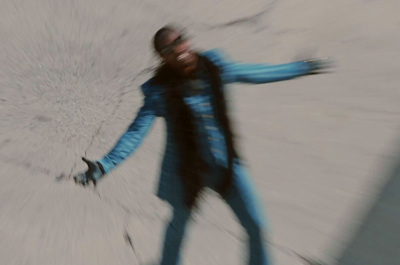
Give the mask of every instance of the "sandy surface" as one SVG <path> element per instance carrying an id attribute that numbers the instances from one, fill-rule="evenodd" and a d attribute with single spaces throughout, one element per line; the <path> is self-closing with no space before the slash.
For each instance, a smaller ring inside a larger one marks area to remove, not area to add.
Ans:
<path id="1" fill-rule="evenodd" d="M 243 1 L 236 0 L 168 1 L 43 0 L 21 1 L 0 1 L 0 263 L 9 265 L 30 264 L 68 265 L 91 264 L 152 264 L 158 260 L 164 224 L 169 218 L 169 208 L 154 195 L 164 138 L 164 123 L 159 119 L 139 151 L 99 184 L 98 189 L 83 189 L 74 185 L 70 175 L 86 169 L 80 157 L 86 154 L 89 159 L 98 159 L 108 151 L 132 120 L 142 101 L 138 86 L 150 76 L 145 70 L 156 65 L 157 61 L 151 49 L 150 39 L 158 28 L 171 21 L 187 27 L 197 48 L 205 49 L 221 47 L 238 61 L 281 63 L 292 61 L 300 54 L 333 57 L 337 63 L 335 72 L 326 75 L 310 76 L 289 81 L 255 86 L 243 84 L 233 85 L 230 91 L 232 109 L 242 151 L 261 194 L 270 222 L 270 244 L 276 264 L 304 264 L 306 258 L 333 264 L 347 244 L 369 206 L 377 197 L 390 169 L 395 163 L 399 137 L 400 91 L 398 86 L 400 69 L 400 1 L 327 0 Z M 201 265 L 223 264 L 244 265 L 244 234 L 227 207 L 211 193 L 203 204 L 202 215 L 196 217 L 184 249 L 185 264 Z"/>

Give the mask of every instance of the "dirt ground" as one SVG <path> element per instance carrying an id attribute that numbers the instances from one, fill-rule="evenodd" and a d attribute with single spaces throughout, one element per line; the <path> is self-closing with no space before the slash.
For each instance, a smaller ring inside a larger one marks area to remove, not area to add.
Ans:
<path id="1" fill-rule="evenodd" d="M 154 195 L 164 142 L 164 122 L 159 119 L 138 151 L 94 188 L 84 189 L 75 185 L 70 176 L 86 168 L 80 157 L 98 159 L 107 153 L 135 116 L 143 98 L 138 88 L 152 74 L 148 71 L 158 63 L 151 46 L 151 38 L 157 29 L 169 22 L 177 22 L 188 30 L 196 48 L 203 50 L 218 47 L 224 49 L 234 60 L 246 62 L 284 63 L 306 56 L 331 56 L 337 65 L 332 73 L 261 85 L 235 84 L 229 90 L 230 102 L 241 149 L 260 193 L 269 219 L 269 243 L 275 264 L 309 264 L 310 259 L 332 264 L 339 258 L 370 206 L 377 198 L 396 160 L 399 137 L 400 91 L 398 86 L 400 70 L 400 2 L 395 0 L 380 1 L 364 0 L 293 0 L 273 1 L 205 0 L 201 1 L 75 0 L 0 1 L 0 263 L 9 265 L 154 264 L 158 261 L 165 223 L 169 218 L 170 208 Z M 202 214 L 195 217 L 184 250 L 184 263 L 194 265 L 245 264 L 245 235 L 228 208 L 211 192 L 202 205 Z"/>

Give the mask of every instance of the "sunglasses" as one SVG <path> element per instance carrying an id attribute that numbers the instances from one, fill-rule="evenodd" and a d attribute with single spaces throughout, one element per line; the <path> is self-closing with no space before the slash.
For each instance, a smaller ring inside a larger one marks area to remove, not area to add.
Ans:
<path id="1" fill-rule="evenodd" d="M 167 45 L 160 50 L 160 53 L 163 54 L 168 54 L 172 53 L 174 48 L 178 45 L 179 45 L 187 40 L 187 37 L 183 34 L 182 34 L 178 36 L 173 42 L 168 45 Z"/>

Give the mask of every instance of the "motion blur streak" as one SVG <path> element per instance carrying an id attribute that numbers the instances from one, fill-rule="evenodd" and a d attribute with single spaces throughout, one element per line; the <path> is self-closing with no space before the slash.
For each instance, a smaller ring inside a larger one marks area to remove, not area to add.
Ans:
<path id="1" fill-rule="evenodd" d="M 0 264 L 54 264 L 58 265 L 83 264 L 152 264 L 158 260 L 164 226 L 170 210 L 153 195 L 164 139 L 162 132 L 163 123 L 158 122 L 137 153 L 108 177 L 95 189 L 85 190 L 74 185 L 70 175 L 85 169 L 80 156 L 96 159 L 105 154 L 131 122 L 143 100 L 137 86 L 147 79 L 157 62 L 151 46 L 151 37 L 157 29 L 169 22 L 177 22 L 187 28 L 194 44 L 203 50 L 222 46 L 234 60 L 249 62 L 282 63 L 306 56 L 332 56 L 337 66 L 331 74 L 257 86 L 235 85 L 229 92 L 235 114 L 239 144 L 245 146 L 244 152 L 266 208 L 271 229 L 269 241 L 276 264 L 304 264 L 305 260 L 334 264 L 393 265 L 399 262 L 399 251 L 390 251 L 389 246 L 399 245 L 399 201 L 392 189 L 399 186 L 397 178 L 385 189 L 388 173 L 399 160 L 395 155 L 399 136 L 400 92 L 399 88 L 400 58 L 400 2 L 396 0 L 379 1 L 343 0 L 249 0 L 158 1 L 98 0 L 16 0 L 0 2 Z M 202 215 L 196 218 L 184 254 L 184 264 L 242 264 L 242 231 L 227 207 L 215 197 L 207 196 L 202 206 Z M 372 244 L 375 252 L 369 252 Z"/>

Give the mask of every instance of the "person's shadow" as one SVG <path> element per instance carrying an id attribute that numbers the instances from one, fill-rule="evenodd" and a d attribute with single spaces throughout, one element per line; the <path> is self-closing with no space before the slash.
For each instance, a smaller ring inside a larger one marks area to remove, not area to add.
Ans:
<path id="1" fill-rule="evenodd" d="M 367 265 L 391 265 L 400 264 L 400 173 L 400 147 L 396 159 L 396 163 L 390 168 L 389 173 L 384 180 L 382 189 L 377 199 L 372 205 L 363 219 L 363 221 L 353 236 L 349 243 L 339 256 L 337 264 L 344 265 L 354 265 L 358 264 Z"/>

